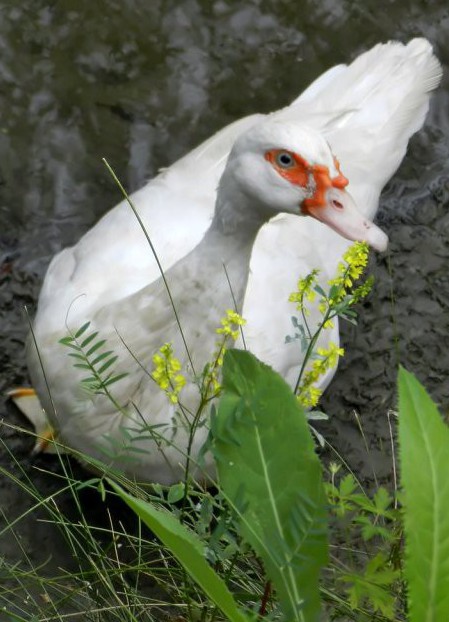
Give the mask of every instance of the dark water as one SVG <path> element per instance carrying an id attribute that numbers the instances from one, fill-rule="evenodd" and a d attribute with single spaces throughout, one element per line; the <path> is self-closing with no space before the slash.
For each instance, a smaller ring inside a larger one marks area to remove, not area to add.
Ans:
<path id="1" fill-rule="evenodd" d="M 46 266 L 54 253 L 72 243 L 120 198 L 100 159 L 105 156 L 129 190 L 137 189 L 152 175 L 225 124 L 248 113 L 270 111 L 288 103 L 314 78 L 334 63 L 346 62 L 379 41 L 427 36 L 445 66 L 449 61 L 449 9 L 446 1 L 368 1 L 346 0 L 303 1 L 286 0 L 200 1 L 137 0 L 119 1 L 29 1 L 0 3 L 0 392 L 26 379 L 22 345 L 27 330 L 21 307 L 34 304 Z M 419 375 L 445 409 L 449 396 L 448 380 L 449 220 L 449 93 L 447 74 L 433 104 L 425 129 L 413 139 L 407 159 L 384 194 L 379 220 L 391 237 L 390 258 L 396 302 L 392 319 L 388 257 L 372 260 L 378 286 L 362 312 L 361 327 L 344 331 L 348 354 L 324 404 L 333 417 L 329 429 L 338 448 L 365 479 L 369 479 L 372 465 L 386 478 L 391 470 L 386 412 L 395 406 L 394 382 L 398 357 L 393 341 L 398 337 L 401 360 Z M 40 526 L 37 544 L 34 519 L 26 519 L 18 528 L 35 562 L 46 558 L 55 541 L 50 528 Z M 55 484 L 32 468 L 28 458 L 30 441 L 9 429 L 0 430 L 7 445 L 35 481 L 46 490 Z M 30 501 L 5 478 L 0 478 L 0 505 L 13 517 L 28 507 Z M 371 452 L 367 458 L 351 409 L 360 411 Z M 14 423 L 24 423 L 10 406 L 0 403 L 0 416 Z M 0 540 L 0 551 L 14 559 L 17 546 Z M 6 450 L 0 457 L 1 465 L 18 472 Z M 64 549 L 55 554 L 55 563 L 65 563 Z"/>

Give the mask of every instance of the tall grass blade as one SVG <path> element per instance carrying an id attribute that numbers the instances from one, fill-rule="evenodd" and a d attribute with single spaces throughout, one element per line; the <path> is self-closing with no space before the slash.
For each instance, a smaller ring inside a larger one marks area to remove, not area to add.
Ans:
<path id="1" fill-rule="evenodd" d="M 449 429 L 443 422 L 435 405 L 425 390 L 412 374 L 400 367 L 399 376 L 399 432 L 401 479 L 404 495 L 404 523 L 406 539 L 405 574 L 408 584 L 409 622 L 441 622 L 449 619 L 449 477 Z"/>
<path id="2" fill-rule="evenodd" d="M 285 621 L 315 622 L 319 618 L 320 606 L 318 583 L 320 570 L 327 560 L 327 532 L 325 500 L 321 469 L 305 417 L 291 389 L 279 375 L 248 352 L 230 349 L 225 356 L 223 370 L 223 391 L 217 412 L 212 418 L 212 448 L 217 464 L 221 488 L 235 510 L 240 524 L 242 535 L 263 560 L 267 574 L 276 589 Z"/>
<path id="3" fill-rule="evenodd" d="M 199 537 L 180 523 L 178 519 L 166 511 L 158 509 L 150 503 L 134 497 L 126 492 L 115 483 L 110 481 L 111 486 L 135 513 L 155 534 L 171 552 L 205 593 L 231 622 L 250 622 L 250 618 L 245 615 L 239 608 L 232 595 L 223 581 L 208 564 L 205 558 L 204 546 Z"/>

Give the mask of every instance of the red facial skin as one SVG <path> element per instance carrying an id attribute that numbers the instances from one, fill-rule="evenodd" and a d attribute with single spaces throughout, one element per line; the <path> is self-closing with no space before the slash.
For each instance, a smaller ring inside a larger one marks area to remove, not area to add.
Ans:
<path id="1" fill-rule="evenodd" d="M 317 208 L 325 205 L 325 200 L 326 191 L 331 187 L 337 188 L 342 190 L 348 185 L 348 181 L 341 172 L 338 160 L 334 157 L 335 166 L 339 174 L 331 179 L 328 167 L 321 165 L 310 165 L 306 160 L 296 153 L 279 149 L 274 149 L 265 152 L 265 159 L 270 162 L 277 172 L 291 183 L 305 188 L 309 181 L 309 175 L 312 174 L 315 182 L 315 191 L 312 197 L 304 200 L 302 206 L 301 210 L 304 214 L 308 214 L 311 208 Z M 277 156 L 282 153 L 288 153 L 294 161 L 293 165 L 285 169 L 277 163 Z"/>

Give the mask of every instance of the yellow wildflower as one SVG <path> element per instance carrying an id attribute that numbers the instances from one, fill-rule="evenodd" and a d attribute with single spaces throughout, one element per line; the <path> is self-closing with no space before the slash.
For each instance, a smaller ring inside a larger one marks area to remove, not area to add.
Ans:
<path id="1" fill-rule="evenodd" d="M 153 363 L 155 367 L 152 373 L 152 377 L 162 390 L 164 390 L 171 402 L 174 404 L 178 402 L 178 397 L 181 390 L 186 385 L 186 379 L 180 372 L 181 368 L 181 364 L 179 360 L 173 356 L 172 343 L 165 343 L 152 358 Z"/>
<path id="2" fill-rule="evenodd" d="M 234 341 L 239 337 L 240 329 L 246 322 L 238 313 L 233 310 L 228 309 L 225 313 L 225 317 L 220 320 L 221 327 L 216 329 L 216 333 L 223 336 L 218 342 L 216 350 L 214 354 L 214 361 L 207 366 L 203 376 L 203 380 L 202 389 L 203 397 L 207 398 L 216 397 L 220 391 L 221 387 L 219 380 L 219 371 L 223 364 L 224 355 L 226 351 L 225 343 L 229 338 Z"/>
<path id="3" fill-rule="evenodd" d="M 374 276 L 369 276 L 364 283 L 363 283 L 352 291 L 352 303 L 354 304 L 358 302 L 362 299 L 367 296 L 367 294 L 371 291 L 374 281 Z"/>
<path id="4" fill-rule="evenodd" d="M 328 349 L 322 348 L 317 348 L 317 353 L 324 359 L 321 359 L 325 362 L 326 370 L 334 367 L 337 365 L 339 357 L 344 355 L 344 348 L 339 347 L 334 343 L 330 341 Z"/>
<path id="5" fill-rule="evenodd" d="M 369 248 L 366 242 L 354 242 L 343 255 L 343 261 L 338 264 L 337 271 L 337 277 L 329 281 L 329 284 L 337 286 L 340 290 L 337 295 L 337 299 L 340 300 L 346 295 L 346 290 L 352 287 L 354 281 L 358 279 L 362 274 L 367 264 L 368 260 Z"/>
<path id="6" fill-rule="evenodd" d="M 316 406 L 323 391 L 311 385 L 303 388 L 297 396 L 298 401 L 303 407 L 308 408 L 312 408 Z"/>
<path id="7" fill-rule="evenodd" d="M 304 379 L 299 389 L 297 397 L 298 401 L 305 407 L 313 407 L 317 404 L 322 391 L 315 386 L 316 382 L 330 369 L 336 366 L 339 356 L 344 356 L 344 349 L 338 346 L 331 341 L 328 348 L 317 348 L 317 354 L 321 357 L 314 361 L 310 370 L 305 374 Z"/>
<path id="8" fill-rule="evenodd" d="M 324 316 L 327 310 L 327 304 L 326 300 L 322 298 L 320 301 L 319 305 L 318 309 L 319 308 L 320 313 Z"/>
<path id="9" fill-rule="evenodd" d="M 241 326 L 243 326 L 246 322 L 237 312 L 227 309 L 225 317 L 221 319 L 221 327 L 215 330 L 218 334 L 222 334 L 226 337 L 231 337 L 234 341 L 238 338 Z"/>
<path id="10" fill-rule="evenodd" d="M 315 301 L 316 293 L 313 288 L 316 284 L 317 277 L 319 273 L 319 270 L 314 269 L 309 275 L 302 279 L 299 279 L 296 291 L 289 296 L 289 301 L 297 303 L 297 310 L 308 312 L 304 307 L 305 300 L 311 302 Z"/>

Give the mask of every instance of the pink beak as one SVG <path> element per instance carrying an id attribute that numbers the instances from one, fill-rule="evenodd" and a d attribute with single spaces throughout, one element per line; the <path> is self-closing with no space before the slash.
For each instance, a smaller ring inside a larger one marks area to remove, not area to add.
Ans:
<path id="1" fill-rule="evenodd" d="M 374 223 L 362 216 L 358 210 L 354 201 L 349 193 L 345 190 L 334 187 L 330 187 L 326 192 L 324 205 L 312 206 L 308 206 L 305 213 L 324 223 L 348 240 L 359 241 L 364 241 L 377 251 L 385 251 L 388 245 L 388 236 L 378 227 Z"/>

